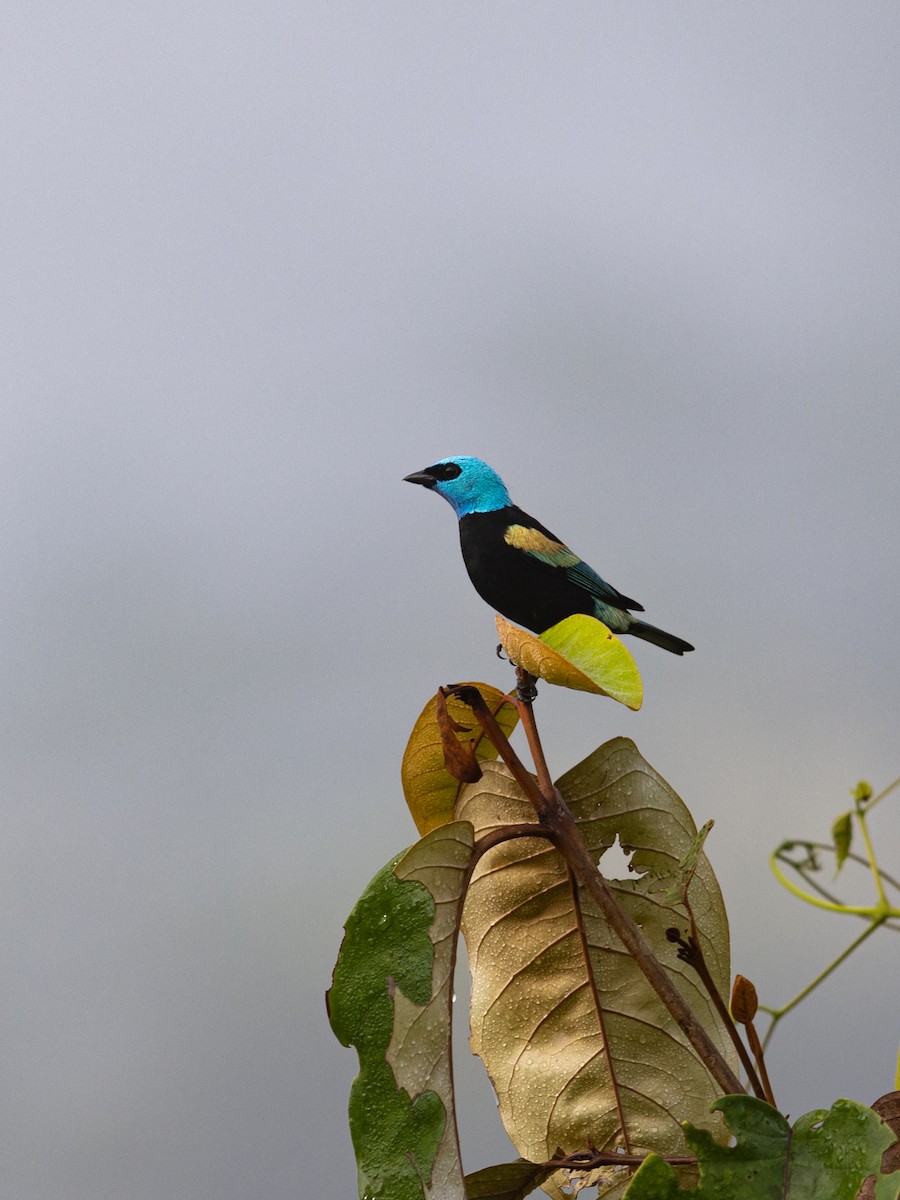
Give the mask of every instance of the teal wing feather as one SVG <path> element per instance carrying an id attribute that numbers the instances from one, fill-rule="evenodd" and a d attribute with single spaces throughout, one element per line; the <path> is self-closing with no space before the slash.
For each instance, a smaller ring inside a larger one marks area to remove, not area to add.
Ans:
<path id="1" fill-rule="evenodd" d="M 644 611 L 643 606 L 632 599 L 625 596 L 605 581 L 586 563 L 579 559 L 577 563 L 564 569 L 568 578 L 582 587 L 605 604 L 629 611 Z"/>
<path id="2" fill-rule="evenodd" d="M 643 611 L 643 606 L 622 594 L 604 580 L 573 551 L 537 522 L 528 525 L 517 523 L 510 524 L 504 534 L 504 540 L 523 553 L 564 572 L 568 579 L 608 606 L 631 611 Z"/>

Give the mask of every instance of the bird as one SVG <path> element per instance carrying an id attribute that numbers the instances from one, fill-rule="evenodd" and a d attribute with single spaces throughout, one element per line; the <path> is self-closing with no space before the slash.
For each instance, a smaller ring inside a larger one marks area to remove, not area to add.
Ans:
<path id="1" fill-rule="evenodd" d="M 422 486 L 439 494 L 453 507 L 458 519 L 462 554 L 471 582 L 483 600 L 513 623 L 540 634 L 573 614 L 585 614 L 598 619 L 616 634 L 630 634 L 678 655 L 694 650 L 691 644 L 632 615 L 644 611 L 643 606 L 609 584 L 552 532 L 512 502 L 502 478 L 485 462 L 472 456 L 454 456 L 405 476 L 404 481 Z"/>

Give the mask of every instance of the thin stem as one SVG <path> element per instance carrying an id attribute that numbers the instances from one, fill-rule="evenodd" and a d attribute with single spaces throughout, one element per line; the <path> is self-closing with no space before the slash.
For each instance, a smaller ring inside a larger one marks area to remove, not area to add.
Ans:
<path id="1" fill-rule="evenodd" d="M 809 886 L 821 894 L 826 899 L 838 904 L 841 903 L 838 898 L 821 886 L 807 874 L 803 864 L 796 862 L 786 855 L 785 845 L 793 846 L 799 843 L 783 843 L 773 852 L 779 861 L 793 868 Z M 835 854 L 835 848 L 833 844 L 829 844 L 814 842 L 802 842 L 805 848 Z M 879 873 L 883 881 L 900 891 L 900 882 L 879 866 Z M 851 851 L 846 856 L 846 860 L 865 867 L 869 866 L 869 860 Z"/>
<path id="2" fill-rule="evenodd" d="M 870 801 L 866 806 L 866 811 L 869 812 L 879 803 L 884 799 L 894 790 L 900 785 L 900 776 L 891 783 L 877 796 Z"/>
<path id="3" fill-rule="evenodd" d="M 869 835 L 865 813 L 858 803 L 856 813 L 868 860 L 874 879 L 879 900 L 879 907 L 885 909 L 889 907 L 887 898 L 875 855 L 874 848 Z"/>
<path id="4" fill-rule="evenodd" d="M 691 926 L 691 935 L 688 942 L 679 936 L 676 943 L 677 929 L 669 931 L 669 939 L 679 945 L 678 958 L 694 968 L 716 1009 L 733 1044 L 748 1078 L 751 1087 L 758 1098 L 766 1098 L 761 1080 L 757 1073 L 752 1059 L 737 1029 L 729 1009 L 719 991 L 705 961 L 692 911 L 684 899 Z"/>
<path id="5" fill-rule="evenodd" d="M 536 725 L 532 703 L 519 695 L 513 701 L 518 711 L 536 770 L 540 789 L 543 795 L 550 796 L 553 791 L 553 783 L 543 751 Z M 520 681 L 520 692 L 524 690 L 522 686 L 535 678 L 517 667 L 517 677 Z"/>
<path id="6" fill-rule="evenodd" d="M 689 897 L 689 889 L 690 879 L 682 888 L 682 901 L 688 916 L 691 931 L 690 958 L 685 958 L 694 968 L 718 1012 L 747 1074 L 749 1083 L 758 1097 L 763 1095 L 761 1084 L 731 1015 L 730 1009 L 721 995 L 709 970 L 702 947 L 699 931 Z"/>
<path id="7" fill-rule="evenodd" d="M 899 891 L 900 891 L 900 881 L 899 881 L 879 867 L 879 874 L 883 882 L 886 882 Z M 849 853 L 847 858 L 863 866 L 868 865 L 868 860 L 854 853 Z"/>
<path id="8" fill-rule="evenodd" d="M 764 1097 L 773 1108 L 777 1107 L 765 1063 L 764 1052 L 754 1025 L 752 1021 L 748 1021 L 746 1025 L 747 1037 L 761 1076 L 764 1090 Z"/>
<path id="9" fill-rule="evenodd" d="M 640 1166 L 648 1156 L 608 1151 L 591 1150 L 558 1157 L 537 1165 L 543 1168 L 589 1171 L 601 1166 L 611 1165 L 616 1166 Z M 697 1164 L 697 1156 L 687 1155 L 658 1155 L 667 1163 L 674 1166 L 680 1165 L 693 1166 Z"/>
<path id="10" fill-rule="evenodd" d="M 879 922 L 887 917 L 900 917 L 900 909 L 895 909 L 887 904 L 886 897 L 875 909 L 871 906 L 852 906 L 829 902 L 812 895 L 798 887 L 787 878 L 777 865 L 779 861 L 778 852 L 774 850 L 770 856 L 770 869 L 782 885 L 793 894 L 808 903 L 823 910 L 870 918 L 879 917 Z"/>
<path id="11" fill-rule="evenodd" d="M 875 917 L 863 932 L 855 939 L 821 972 L 786 1004 L 777 1010 L 760 1005 L 772 1018 L 762 1044 L 763 1051 L 767 1048 L 779 1020 L 811 993 L 820 984 L 860 945 L 883 923 L 885 917 Z"/>
<path id="12" fill-rule="evenodd" d="M 782 848 L 778 848 L 774 853 L 777 861 L 793 868 L 799 875 L 806 885 L 832 904 L 836 906 L 834 911 L 847 912 L 847 908 L 839 898 L 824 888 L 806 872 L 803 865 L 786 856 Z M 879 867 L 879 874 L 883 883 L 887 883 L 900 891 L 900 883 Z M 859 916 L 868 923 L 877 913 L 871 908 L 856 912 L 852 912 L 848 915 Z M 833 853 L 835 849 L 833 845 L 820 843 L 804 843 L 808 848 Z M 849 853 L 846 858 L 866 868 L 870 865 L 868 859 L 854 853 Z M 887 916 L 883 923 L 883 928 L 900 934 L 900 925 L 894 923 L 893 919 Z"/>

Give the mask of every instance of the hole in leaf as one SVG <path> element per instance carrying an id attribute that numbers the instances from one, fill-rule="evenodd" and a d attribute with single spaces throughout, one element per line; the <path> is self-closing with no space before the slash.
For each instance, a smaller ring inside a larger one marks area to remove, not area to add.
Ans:
<path id="1" fill-rule="evenodd" d="M 626 852 L 621 843 L 617 832 L 614 842 L 601 855 L 598 865 L 601 874 L 608 880 L 634 880 L 645 872 L 635 872 L 631 867 L 631 862 L 633 851 Z"/>

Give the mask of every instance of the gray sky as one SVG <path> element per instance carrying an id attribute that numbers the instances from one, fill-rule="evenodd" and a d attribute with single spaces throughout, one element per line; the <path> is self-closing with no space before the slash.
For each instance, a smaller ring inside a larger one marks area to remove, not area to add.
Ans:
<path id="1" fill-rule="evenodd" d="M 472 677 L 507 686 L 490 614 L 466 581 L 450 509 L 400 478 L 448 453 L 476 453 L 500 469 L 514 497 L 698 652 L 682 660 L 635 643 L 648 697 L 639 715 L 592 697 L 542 689 L 538 718 L 557 775 L 610 735 L 628 734 L 685 799 L 698 821 L 716 818 L 709 849 L 732 913 L 733 963 L 774 1004 L 792 995 L 860 926 L 806 910 L 777 889 L 765 862 L 783 836 L 824 836 L 860 776 L 881 787 L 897 775 L 900 290 L 900 12 L 896 5 L 536 3 L 48 4 L 7 11 L 0 69 L 4 401 L 2 407 L 3 688 L 2 999 L 2 1193 L 23 1200 L 238 1200 L 355 1192 L 344 1106 L 356 1059 L 330 1037 L 322 1003 L 346 915 L 371 874 L 415 836 L 397 785 L 400 755 L 417 712 L 438 684 Z M 794 1116 L 845 1094 L 868 1102 L 891 1087 L 898 1045 L 896 935 L 884 934 L 781 1028 L 769 1065 L 779 1100 Z M 508 1153 L 479 1077 L 462 1067 L 469 1169 Z M 896 803 L 874 822 L 885 865 L 900 858 Z"/>

